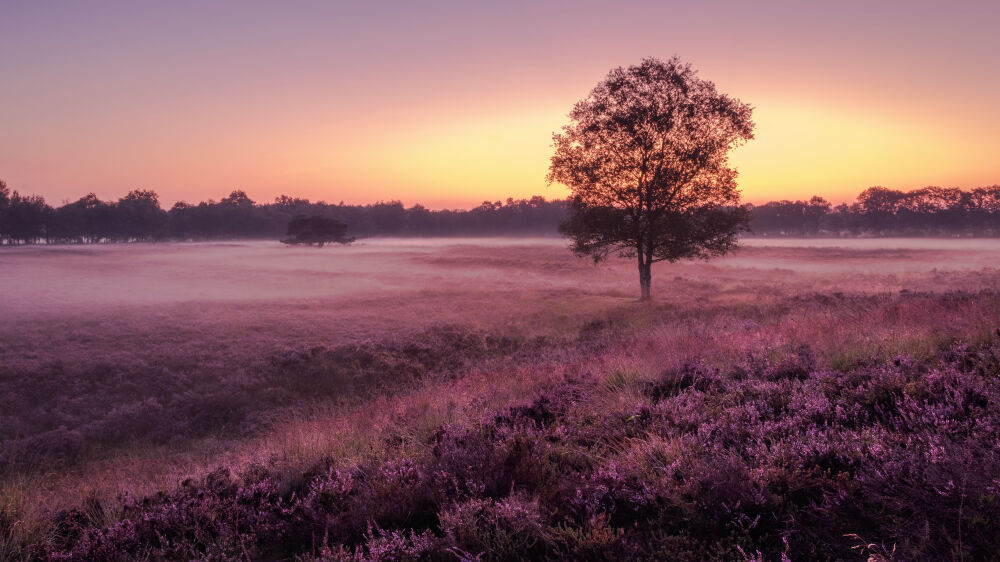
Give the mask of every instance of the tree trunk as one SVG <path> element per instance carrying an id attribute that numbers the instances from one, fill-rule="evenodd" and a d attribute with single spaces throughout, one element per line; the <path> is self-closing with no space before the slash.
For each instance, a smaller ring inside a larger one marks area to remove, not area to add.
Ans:
<path id="1" fill-rule="evenodd" d="M 640 255 L 639 262 L 639 276 L 641 293 L 640 300 L 645 301 L 651 300 L 651 263 L 645 260 Z"/>

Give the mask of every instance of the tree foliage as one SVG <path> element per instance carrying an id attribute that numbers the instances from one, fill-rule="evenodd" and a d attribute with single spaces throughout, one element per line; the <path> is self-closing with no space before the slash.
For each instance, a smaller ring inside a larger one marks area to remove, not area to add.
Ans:
<path id="1" fill-rule="evenodd" d="M 566 215 L 566 200 L 548 201 L 539 196 L 526 199 L 487 202 L 468 210 L 430 210 L 420 205 L 407 208 L 397 200 L 364 205 L 318 202 L 281 195 L 272 203 L 256 203 L 244 191 L 236 190 L 220 200 L 193 204 L 181 201 L 168 210 L 161 209 L 157 193 L 146 190 L 134 190 L 117 201 L 102 201 L 93 193 L 54 209 L 38 196 L 22 196 L 0 183 L 0 244 L 49 243 L 111 243 L 168 240 L 277 239 L 286 234 L 289 221 L 299 215 L 323 217 L 343 222 L 354 236 L 542 235 L 555 235 L 558 222 Z"/>
<path id="2" fill-rule="evenodd" d="M 775 201 L 752 207 L 751 229 L 755 235 L 772 236 L 1000 236 L 1000 184 L 964 190 L 931 186 L 904 192 L 875 185 L 861 192 L 854 203 L 833 206 L 818 196 L 808 201 Z"/>
<path id="3" fill-rule="evenodd" d="M 555 149 L 548 179 L 571 188 L 570 217 L 560 230 L 572 238 L 574 252 L 601 260 L 611 253 L 637 258 L 642 298 L 649 298 L 652 263 L 690 258 L 706 258 L 726 253 L 736 245 L 738 232 L 745 230 L 749 218 L 747 210 L 740 206 L 735 171 L 728 165 L 729 150 L 754 137 L 750 106 L 718 92 L 712 82 L 700 79 L 692 68 L 675 57 L 665 62 L 650 58 L 635 66 L 614 69 L 570 113 L 571 123 L 553 136 Z"/>
<path id="4" fill-rule="evenodd" d="M 347 225 L 335 219 L 326 218 L 319 216 L 297 216 L 289 222 L 287 230 L 287 238 L 283 239 L 283 243 L 293 245 L 303 244 L 308 245 L 317 245 L 321 247 L 327 243 L 347 244 L 354 241 L 353 237 L 347 236 Z"/>

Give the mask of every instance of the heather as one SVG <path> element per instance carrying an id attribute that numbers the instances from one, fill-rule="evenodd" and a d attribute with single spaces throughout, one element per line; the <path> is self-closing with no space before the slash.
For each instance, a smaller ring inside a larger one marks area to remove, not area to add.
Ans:
<path id="1" fill-rule="evenodd" d="M 717 262 L 658 268 L 658 300 L 644 305 L 632 300 L 633 264 L 617 262 L 594 268 L 550 242 L 499 241 L 419 245 L 392 242 L 319 252 L 264 246 L 171 246 L 152 251 L 107 249 L 81 255 L 35 250 L 13 254 L 17 269 L 0 271 L 11 284 L 0 307 L 18 326 L 1 325 L 3 475 L 0 481 L 0 559 L 469 560 L 525 559 L 832 560 L 995 559 L 998 485 L 1000 315 L 995 248 L 751 247 Z M 113 286 L 115 274 L 155 279 L 162 290 L 96 297 L 89 283 Z M 59 286 L 41 272 L 77 271 L 76 286 Z M 366 286 L 335 289 L 346 271 L 364 278 Z M 219 298 L 223 286 L 239 291 L 256 284 L 238 300 Z M 213 275 L 196 275 L 206 261 L 214 264 Z M 134 267 L 110 274 L 127 257 Z"/>
<path id="2" fill-rule="evenodd" d="M 109 524 L 97 503 L 56 515 L 54 540 L 37 555 L 73 559 L 189 558 L 442 559 L 592 558 L 655 559 L 855 558 L 867 554 L 905 559 L 992 558 L 999 547 L 994 531 L 1000 512 L 997 496 L 1000 473 L 995 444 L 1000 436 L 999 407 L 1000 338 L 977 343 L 951 343 L 929 358 L 897 356 L 888 361 L 859 361 L 844 370 L 818 367 L 808 346 L 766 356 L 751 355 L 730 366 L 695 359 L 650 378 L 627 370 L 608 374 L 572 373 L 524 401 L 463 422 L 435 427 L 420 444 L 386 444 L 377 456 L 357 462 L 328 458 L 293 476 L 254 466 L 235 473 L 222 469 L 150 498 L 127 498 Z"/>

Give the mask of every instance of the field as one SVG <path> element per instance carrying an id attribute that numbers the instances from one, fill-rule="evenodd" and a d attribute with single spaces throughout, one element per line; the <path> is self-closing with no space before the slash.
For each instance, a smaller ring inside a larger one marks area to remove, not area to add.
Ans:
<path id="1" fill-rule="evenodd" d="M 291 248 L 266 242 L 0 248 L 0 560 L 43 559 L 392 559 L 497 560 L 522 558 L 619 559 L 998 559 L 1000 516 L 1000 242 L 992 240 L 747 240 L 740 252 L 715 261 L 655 266 L 652 303 L 639 303 L 636 265 L 624 259 L 598 265 L 571 255 L 562 239 L 368 239 L 347 247 Z"/>

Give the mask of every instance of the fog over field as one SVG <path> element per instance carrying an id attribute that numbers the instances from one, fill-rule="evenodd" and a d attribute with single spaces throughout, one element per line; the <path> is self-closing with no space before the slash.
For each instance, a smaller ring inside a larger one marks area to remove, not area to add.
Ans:
<path id="1" fill-rule="evenodd" d="M 123 244 L 78 246 L 33 246 L 6 248 L 0 254 L 0 316 L 9 319 L 0 326 L 0 359 L 15 361 L 63 359 L 68 351 L 77 362 L 100 359 L 91 348 L 98 341 L 118 352 L 150 357 L 176 353 L 175 345 L 194 346 L 211 358 L 294 345 L 343 343 L 412 332 L 434 325 L 454 324 L 494 330 L 513 329 L 531 334 L 557 331 L 592 314 L 631 304 L 635 299 L 635 267 L 631 259 L 613 258 L 599 265 L 572 255 L 561 238 L 375 238 L 344 247 L 311 248 L 289 247 L 273 242 Z M 740 251 L 710 262 L 661 263 L 655 268 L 654 287 L 660 301 L 684 303 L 770 298 L 815 290 L 877 292 L 936 290 L 946 272 L 952 289 L 988 287 L 1000 259 L 1000 242 L 993 240 L 897 239 L 749 239 Z"/>
<path id="2" fill-rule="evenodd" d="M 630 298 L 632 289 L 621 285 L 632 277 L 631 260 L 618 260 L 595 266 L 566 252 L 566 242 L 559 238 L 431 238 L 425 239 L 375 238 L 340 248 L 289 248 L 275 242 L 192 243 L 68 246 L 32 246 L 5 248 L 0 257 L 0 282 L 4 287 L 0 308 L 4 314 L 57 314 L 95 307 L 228 302 L 250 306 L 276 300 L 289 301 L 322 299 L 387 298 L 413 291 L 494 293 L 520 289 L 577 291 L 592 295 L 621 290 L 620 298 Z M 927 273 L 937 270 L 960 271 L 1000 266 L 1000 239 L 773 239 L 747 238 L 741 251 L 707 264 L 696 263 L 660 264 L 656 270 L 659 294 L 672 292 L 670 277 L 685 274 L 699 276 L 714 268 L 740 269 L 752 277 L 777 268 L 788 268 L 801 274 L 830 273 L 870 276 L 891 272 Z"/>

